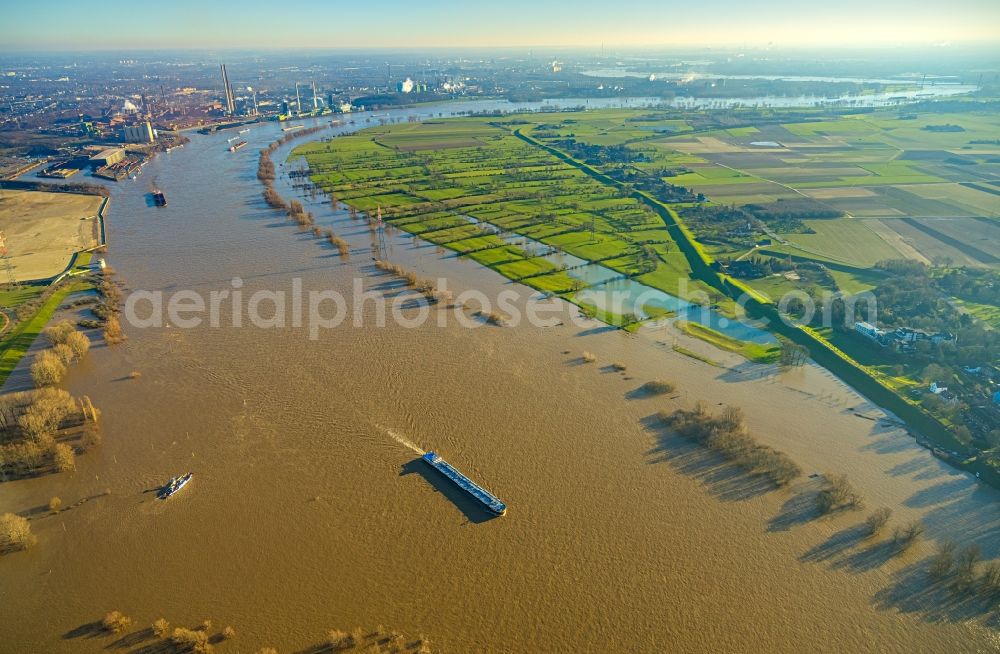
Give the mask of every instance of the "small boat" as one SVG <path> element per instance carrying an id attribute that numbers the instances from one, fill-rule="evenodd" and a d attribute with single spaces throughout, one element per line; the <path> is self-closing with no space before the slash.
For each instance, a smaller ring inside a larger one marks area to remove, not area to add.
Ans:
<path id="1" fill-rule="evenodd" d="M 238 134 L 244 134 L 249 132 L 250 130 L 250 128 L 246 128 L 244 129 L 240 130 L 239 129 Z"/>
<path id="2" fill-rule="evenodd" d="M 193 472 L 188 472 L 187 474 L 171 478 L 157 493 L 157 497 L 162 500 L 169 498 L 180 490 L 190 481 L 193 476 Z"/>
<path id="3" fill-rule="evenodd" d="M 227 142 L 231 143 L 239 139 L 239 136 L 235 136 L 227 139 Z"/>
<path id="4" fill-rule="evenodd" d="M 157 189 L 153 191 L 152 195 L 155 206 L 160 207 L 166 206 L 167 202 L 165 196 L 163 192 Z"/>
<path id="5" fill-rule="evenodd" d="M 300 124 L 301 125 L 295 125 L 283 128 L 282 129 L 283 132 L 286 132 L 294 130 L 303 128 L 305 126 Z"/>
<path id="6" fill-rule="evenodd" d="M 229 147 L 229 152 L 235 152 L 245 146 L 249 143 L 246 141 L 240 141 Z"/>

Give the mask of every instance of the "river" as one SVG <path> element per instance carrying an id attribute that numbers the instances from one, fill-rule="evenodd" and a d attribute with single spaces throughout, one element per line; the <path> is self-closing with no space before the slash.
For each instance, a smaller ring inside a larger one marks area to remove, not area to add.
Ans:
<path id="1" fill-rule="evenodd" d="M 809 521 L 801 507 L 816 482 L 805 476 L 790 489 L 770 492 L 652 425 L 655 412 L 706 402 L 740 404 L 759 439 L 790 454 L 805 470 L 848 474 L 871 508 L 892 506 L 895 522 L 923 518 L 929 538 L 958 537 L 997 557 L 998 494 L 933 458 L 868 402 L 814 365 L 787 372 L 749 364 L 661 326 L 632 335 L 593 322 L 575 326 L 563 304 L 564 326 L 542 327 L 374 326 L 375 307 L 365 304 L 361 329 L 346 323 L 310 341 L 305 327 L 269 328 L 223 326 L 126 328 L 127 342 L 115 347 L 96 346 L 65 382 L 70 392 L 89 395 L 102 410 L 103 444 L 79 458 L 77 472 L 0 484 L 0 511 L 28 511 L 59 495 L 65 506 L 92 499 L 59 515 L 36 514 L 31 525 L 40 542 L 31 551 L 0 557 L 0 653 L 99 652 L 114 641 L 80 629 L 114 608 L 132 616 L 140 629 L 160 617 L 191 627 L 206 618 L 236 628 L 236 641 L 217 645 L 218 652 L 250 652 L 266 645 L 296 653 L 319 642 L 328 629 L 385 626 L 412 636 L 426 634 L 437 651 L 465 652 L 854 652 L 995 651 L 997 632 L 923 591 L 919 574 L 928 546 L 887 562 L 850 535 L 865 513 Z M 226 133 L 192 136 L 189 145 L 154 159 L 137 180 L 114 185 L 108 220 L 109 260 L 131 291 L 230 290 L 238 276 L 245 296 L 257 290 L 288 290 L 299 277 L 305 290 L 350 289 L 356 278 L 372 293 L 396 295 L 397 284 L 373 268 L 369 228 L 302 194 L 308 209 L 352 244 L 347 261 L 263 205 L 256 173 L 257 150 L 281 135 L 279 124 L 253 125 L 243 150 L 227 153 Z M 453 290 L 520 291 L 519 308 L 534 294 L 489 270 L 399 232 L 388 232 L 386 257 L 427 277 L 446 277 Z M 420 451 L 434 449 L 508 504 L 507 516 L 489 520 L 416 460 Z M 426 116 L 501 106 L 488 102 L 394 110 L 389 117 Z M 147 491 L 189 469 L 196 478 L 166 503 Z M 654 377 L 676 381 L 678 392 L 655 399 L 635 390 Z M 674 341 L 720 361 L 717 368 L 672 351 Z M 153 178 L 170 201 L 164 209 L 149 207 L 147 193 Z M 360 115 L 314 138 L 365 127 L 370 117 Z M 584 349 L 597 355 L 594 365 L 580 362 Z M 7 384 L 24 384 L 23 366 Z M 273 157 L 281 162 L 295 141 Z M 283 175 L 278 188 L 293 196 Z"/>
<path id="2" fill-rule="evenodd" d="M 980 89 L 977 85 L 960 83 L 950 78 L 946 81 L 931 77 L 919 80 L 909 77 L 901 77 L 897 79 L 881 79 L 846 77 L 754 75 L 723 75 L 707 73 L 646 72 L 623 68 L 603 68 L 585 71 L 583 75 L 599 78 L 621 78 L 625 77 L 648 78 L 684 83 L 699 80 L 716 80 L 724 84 L 726 79 L 743 80 L 758 80 L 782 82 L 816 82 L 834 84 L 856 84 L 889 86 L 890 90 L 864 93 L 844 93 L 835 96 L 803 95 L 768 95 L 748 97 L 696 97 L 680 95 L 662 102 L 668 106 L 687 109 L 704 108 L 772 107 L 778 108 L 813 107 L 879 107 L 894 106 L 911 102 L 966 95 Z"/>

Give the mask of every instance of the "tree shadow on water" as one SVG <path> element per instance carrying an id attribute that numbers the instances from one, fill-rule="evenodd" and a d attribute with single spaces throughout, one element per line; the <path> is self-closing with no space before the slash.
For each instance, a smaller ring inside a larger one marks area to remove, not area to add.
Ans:
<path id="1" fill-rule="evenodd" d="M 994 628 L 1000 627 L 1000 615 L 995 609 L 995 604 L 974 589 L 957 589 L 951 579 L 936 579 L 928 573 L 930 562 L 929 558 L 912 564 L 897 572 L 888 586 L 875 594 L 872 603 L 878 610 L 899 612 L 916 616 L 925 622 L 938 623 L 977 621 Z"/>
<path id="2" fill-rule="evenodd" d="M 862 548 L 847 554 L 834 562 L 833 567 L 837 569 L 841 569 L 856 573 L 866 572 L 880 568 L 894 558 L 901 555 L 900 546 L 891 538 L 880 540 L 866 540 L 867 545 Z"/>
<path id="3" fill-rule="evenodd" d="M 582 330 L 573 335 L 576 337 L 583 337 L 600 334 L 619 330 L 618 328 L 610 325 L 599 325 L 601 326 L 590 327 Z"/>
<path id="4" fill-rule="evenodd" d="M 960 492 L 965 490 L 970 486 L 971 482 L 963 476 L 958 476 L 952 479 L 945 480 L 926 488 L 920 489 L 904 501 L 905 506 L 916 508 L 929 508 L 951 502 Z"/>
<path id="5" fill-rule="evenodd" d="M 862 522 L 841 530 L 833 534 L 826 540 L 808 550 L 800 557 L 800 561 L 807 563 L 828 563 L 832 569 L 843 570 L 854 573 L 860 573 L 877 569 L 902 552 L 892 538 L 882 539 L 871 535 L 868 525 Z"/>
<path id="6" fill-rule="evenodd" d="M 822 487 L 822 481 L 818 478 L 801 482 L 792 489 L 792 494 L 784 503 L 776 516 L 769 522 L 767 531 L 772 532 L 789 531 L 794 527 L 806 524 L 821 516 L 817 507 L 817 497 Z"/>
<path id="7" fill-rule="evenodd" d="M 475 500 L 453 483 L 427 464 L 420 458 L 416 458 L 403 465 L 399 476 L 415 474 L 423 478 L 433 488 L 447 499 L 459 509 L 470 523 L 477 524 L 487 522 L 498 517 L 485 509 Z"/>
<path id="8" fill-rule="evenodd" d="M 892 476 L 907 476 L 920 473 L 927 469 L 931 464 L 924 457 L 915 455 L 911 458 L 888 469 L 886 473 Z"/>
<path id="9" fill-rule="evenodd" d="M 864 539 L 868 532 L 866 525 L 862 523 L 839 531 L 833 534 L 826 540 L 810 549 L 800 557 L 800 561 L 815 563 L 840 560 L 852 549 Z"/>
<path id="10" fill-rule="evenodd" d="M 62 634 L 62 639 L 91 638 L 108 635 L 101 621 L 95 621 L 78 626 Z"/>
<path id="11" fill-rule="evenodd" d="M 736 502 L 748 500 L 763 495 L 777 488 L 767 477 L 751 474 L 717 454 L 663 427 L 660 420 L 654 415 L 642 420 L 647 430 L 654 434 L 656 442 L 653 448 L 647 452 L 648 464 L 668 463 L 677 471 L 700 482 L 712 496 L 723 501 Z"/>
<path id="12" fill-rule="evenodd" d="M 132 633 L 125 634 L 113 642 L 107 645 L 105 649 L 131 649 L 139 646 L 146 641 L 156 636 L 151 626 L 146 628 Z"/>
<path id="13" fill-rule="evenodd" d="M 172 642 L 170 639 L 161 639 L 156 641 L 129 651 L 129 654 L 177 654 L 180 652 L 186 652 L 191 650 L 180 647 Z"/>

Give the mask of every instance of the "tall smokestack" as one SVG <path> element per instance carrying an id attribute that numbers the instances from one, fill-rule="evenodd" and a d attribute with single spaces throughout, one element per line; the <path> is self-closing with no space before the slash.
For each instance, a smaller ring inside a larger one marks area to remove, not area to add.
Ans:
<path id="1" fill-rule="evenodd" d="M 227 111 L 229 115 L 235 115 L 235 107 L 234 96 L 227 72 L 226 65 L 224 64 L 220 64 L 222 77 L 226 99 Z"/>

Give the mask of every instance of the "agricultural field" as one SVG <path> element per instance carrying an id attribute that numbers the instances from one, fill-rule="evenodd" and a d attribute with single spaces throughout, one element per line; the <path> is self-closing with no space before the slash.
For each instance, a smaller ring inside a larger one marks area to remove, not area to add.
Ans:
<path id="1" fill-rule="evenodd" d="M 749 127 L 687 130 L 671 135 L 624 142 L 643 157 L 637 168 L 670 170 L 663 180 L 704 195 L 710 204 L 779 206 L 807 202 L 838 217 L 804 220 L 804 228 L 793 231 L 772 230 L 772 243 L 778 250 L 821 261 L 839 262 L 863 268 L 888 258 L 913 258 L 926 262 L 941 261 L 964 265 L 993 266 L 998 262 L 993 228 L 982 219 L 1000 216 L 1000 147 L 996 143 L 1000 118 L 987 113 L 905 113 L 890 110 L 846 116 L 795 117 L 794 122 L 780 122 L 780 116 Z M 576 140 L 601 145 L 614 130 L 602 119 L 601 140 L 591 139 L 587 121 L 576 117 L 557 122 L 549 116 L 525 118 L 533 136 L 551 144 L 572 135 Z M 715 253 L 737 253 L 738 248 L 726 248 L 713 241 L 708 245 Z"/>
<path id="2" fill-rule="evenodd" d="M 643 204 L 514 136 L 509 128 L 491 124 L 487 119 L 471 118 L 376 127 L 354 135 L 299 146 L 291 156 L 304 158 L 312 181 L 332 197 L 362 212 L 380 209 L 387 223 L 461 254 L 540 291 L 561 295 L 569 299 L 588 286 L 592 274 L 573 274 L 573 269 L 592 262 L 599 263 L 606 279 L 628 277 L 675 295 L 681 279 L 687 280 L 687 294 L 703 292 L 722 304 L 727 300 L 719 293 L 702 282 L 690 279 L 690 268 L 659 217 Z M 598 111 L 598 121 L 586 124 L 586 132 L 611 142 L 660 135 L 638 124 L 617 131 L 623 116 Z M 579 123 L 573 129 L 585 131 Z"/>
<path id="3" fill-rule="evenodd" d="M 902 254 L 863 221 L 854 218 L 845 217 L 820 220 L 804 220 L 809 232 L 783 235 L 790 244 L 789 252 L 817 253 L 830 259 L 861 267 L 868 267 L 882 260 L 897 258 L 902 258 Z"/>

